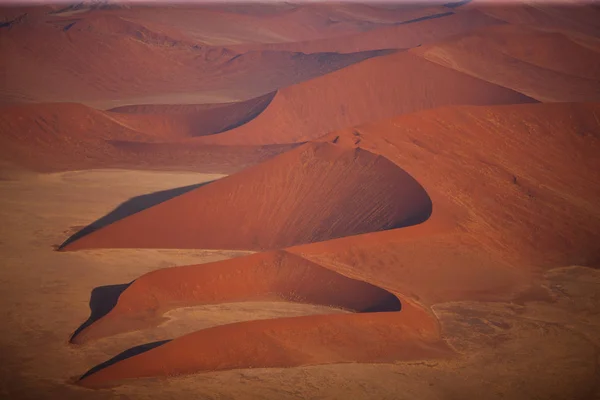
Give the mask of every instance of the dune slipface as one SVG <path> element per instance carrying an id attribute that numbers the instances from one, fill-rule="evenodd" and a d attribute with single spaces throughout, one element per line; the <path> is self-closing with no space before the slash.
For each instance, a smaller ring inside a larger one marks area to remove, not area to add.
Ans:
<path id="1" fill-rule="evenodd" d="M 432 207 L 430 199 L 419 183 L 387 159 L 361 149 L 349 149 L 330 143 L 306 144 L 267 162 L 193 191 L 157 206 L 116 222 L 65 246 L 64 250 L 119 247 L 124 248 L 204 248 L 227 249 L 276 249 L 296 244 L 314 242 L 379 230 L 391 229 L 423 222 L 429 217 Z"/>

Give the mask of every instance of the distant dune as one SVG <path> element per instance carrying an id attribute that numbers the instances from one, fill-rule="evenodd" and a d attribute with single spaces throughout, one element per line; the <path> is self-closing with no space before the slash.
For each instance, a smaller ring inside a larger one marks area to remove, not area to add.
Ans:
<path id="1" fill-rule="evenodd" d="M 395 228 L 419 223 L 427 219 L 431 211 L 431 204 L 427 195 L 417 182 L 389 161 L 361 149 L 345 149 L 329 142 L 305 145 L 261 165 L 190 192 L 160 206 L 146 210 L 94 232 L 66 246 L 65 251 L 86 248 L 131 247 L 248 249 L 273 249 L 378 230 Z"/>
<path id="2" fill-rule="evenodd" d="M 0 69 L 11 78 L 4 81 L 0 97 L 0 103 L 29 102 L 77 102 L 104 109 L 127 105 L 155 103 L 160 104 L 182 104 L 217 103 L 245 100 L 264 95 L 280 88 L 312 78 L 379 54 L 375 52 L 352 54 L 306 54 L 287 52 L 260 51 L 241 53 L 224 48 L 202 45 L 182 37 L 180 33 L 145 22 L 134 22 L 118 14 L 92 13 L 67 19 L 54 17 L 50 15 L 26 16 L 8 29 L 4 29 L 0 38 L 0 50 L 3 56 L 0 62 Z"/>
<path id="3" fill-rule="evenodd" d="M 306 53 L 328 52 L 333 51 L 341 53 L 351 53 L 359 51 L 382 49 L 403 49 L 417 47 L 421 45 L 428 44 L 456 35 L 466 33 L 474 29 L 492 25 L 505 24 L 505 22 L 476 10 L 465 11 L 454 13 L 447 9 L 440 9 L 438 13 L 425 17 L 380 27 L 364 32 L 315 40 L 306 40 L 298 42 L 292 42 L 265 44 L 251 44 L 231 46 L 231 49 L 238 51 L 257 50 L 298 51 Z"/>
<path id="4" fill-rule="evenodd" d="M 224 144 L 259 144 L 299 142 L 313 139 L 332 131 L 374 120 L 382 119 L 425 109 L 448 105 L 479 105 L 524 103 L 536 101 L 521 94 L 466 75 L 428 61 L 408 52 L 400 52 L 375 58 L 303 83 L 280 90 L 266 110 L 250 122 L 236 129 L 219 134 L 197 139 L 197 143 Z"/>
<path id="5" fill-rule="evenodd" d="M 504 87 L 512 89 L 541 101 L 600 101 L 600 51 L 595 51 L 573 40 L 567 35 L 556 32 L 544 32 L 521 26 L 499 25 L 478 30 L 444 41 L 414 49 L 414 53 L 439 64 Z"/>
<path id="6" fill-rule="evenodd" d="M 171 113 L 170 109 L 153 114 L 132 114 L 100 111 L 80 104 L 38 104 L 0 107 L 0 160 L 34 171 L 55 171 L 103 167 L 166 168 L 174 168 L 223 172 L 232 172 L 266 159 L 294 146 L 210 146 L 177 142 L 187 137 L 213 133 L 244 122 L 253 117 L 270 102 L 272 95 L 242 103 L 205 107 L 196 111 L 190 106 L 177 108 L 186 112 Z M 162 106 L 154 106 L 157 111 Z"/>

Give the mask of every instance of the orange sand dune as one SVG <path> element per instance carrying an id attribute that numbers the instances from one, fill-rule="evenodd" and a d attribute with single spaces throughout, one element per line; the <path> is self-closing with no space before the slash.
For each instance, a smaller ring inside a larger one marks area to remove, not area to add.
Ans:
<path id="1" fill-rule="evenodd" d="M 44 104 L 11 106 L 0 108 L 0 159 L 28 169 L 39 171 L 53 171 L 105 167 L 182 167 L 196 169 L 206 167 L 212 170 L 234 171 L 262 160 L 290 148 L 290 146 L 211 146 L 176 143 L 179 138 L 214 133 L 243 122 L 252 117 L 269 103 L 271 95 L 242 103 L 218 106 L 194 113 L 151 115 L 138 115 L 99 111 L 79 104 Z"/>
<path id="2" fill-rule="evenodd" d="M 388 160 L 360 149 L 345 149 L 330 143 L 304 145 L 274 160 L 177 197 L 168 207 L 154 207 L 108 226 L 67 245 L 65 251 L 86 248 L 131 247 L 198 248 L 271 249 L 419 223 L 427 219 L 431 211 L 431 204 L 427 195 L 417 182 Z"/>
<path id="3" fill-rule="evenodd" d="M 284 252 L 264 253 L 211 264 L 160 270 L 143 276 L 123 292 L 115 308 L 82 332 L 81 341 L 158 323 L 161 313 L 170 308 L 216 301 L 238 301 L 250 293 L 265 294 L 265 286 L 291 271 L 307 271 L 297 264 L 323 267 L 350 279 L 367 282 L 397 296 L 403 304 L 401 312 L 307 317 L 239 323 L 198 331 L 143 353 L 86 374 L 79 384 L 94 388 L 136 377 L 164 376 L 233 368 L 290 366 L 338 362 L 375 362 L 444 356 L 436 321 L 426 307 L 442 302 L 472 300 L 495 301 L 521 301 L 547 298 L 545 291 L 531 283 L 543 269 L 566 265 L 597 265 L 600 260 L 600 210 L 595 201 L 600 195 L 600 160 L 595 156 L 600 150 L 600 132 L 597 120 L 600 104 L 530 104 L 486 107 L 450 107 L 426 111 L 331 134 L 320 140 L 328 148 L 344 154 L 359 146 L 386 157 L 401 166 L 425 187 L 433 203 L 433 213 L 428 220 L 416 226 L 296 246 Z M 171 209 L 171 218 L 177 218 L 184 195 L 154 208 Z M 346 283 L 336 281 L 331 290 L 323 292 L 323 296 L 345 295 Z M 305 281 L 295 276 L 283 287 L 293 292 Z M 208 288 L 219 287 L 225 279 L 234 291 L 212 292 Z M 265 190 L 276 193 L 275 187 L 254 188 L 255 196 Z M 277 158 L 255 168 L 278 164 Z M 305 294 L 300 300 L 322 302 Z M 140 222 L 137 234 L 149 232 Z M 253 184 L 245 177 L 237 187 Z M 324 301 L 340 305 L 338 298 Z M 111 233 L 117 235 L 126 231 L 114 229 Z M 112 226 L 127 224 L 127 218 Z M 298 150 L 278 157 L 284 159 Z M 197 202 L 195 207 L 211 205 Z"/>
<path id="4" fill-rule="evenodd" d="M 89 328 L 76 332 L 70 342 L 79 344 L 102 337 L 155 324 L 161 321 L 161 314 L 171 309 L 202 304 L 248 301 L 290 301 L 336 307 L 358 312 L 400 311 L 401 306 L 397 297 L 385 290 L 362 281 L 351 279 L 292 254 L 283 252 L 257 253 L 248 257 L 201 265 L 162 269 L 148 274 L 136 280 L 120 295 L 117 305 L 105 316 Z M 195 282 L 191 286 L 185 282 Z"/>
<path id="5" fill-rule="evenodd" d="M 321 145 L 309 144 L 248 170 L 196 190 L 103 228 L 67 246 L 67 250 L 102 247 L 158 247 L 260 249 L 281 247 L 403 225 L 423 221 L 428 214 L 430 197 L 433 203 L 433 219 L 442 218 L 470 233 L 481 246 L 517 261 L 538 264 L 586 264 L 598 258 L 597 238 L 600 214 L 594 200 L 600 197 L 598 182 L 599 160 L 598 105 L 575 103 L 480 107 L 448 107 L 400 117 L 390 122 L 368 125 L 332 134 Z M 387 159 L 408 172 L 410 176 L 388 163 Z M 347 223 L 336 222 L 343 216 Z"/>
<path id="6" fill-rule="evenodd" d="M 92 388 L 101 388 L 132 378 L 163 376 L 174 376 L 203 371 L 214 371 L 241 368 L 281 367 L 350 362 L 392 362 L 400 358 L 405 361 L 447 357 L 451 354 L 450 348 L 440 340 L 436 322 L 427 314 L 407 306 L 402 313 L 394 313 L 392 318 L 385 313 L 350 315 L 343 314 L 261 320 L 219 326 L 191 333 L 149 351 L 116 363 L 89 375 L 78 381 L 81 386 Z M 211 345 L 202 347 L 202 343 Z"/>
<path id="7" fill-rule="evenodd" d="M 252 13 L 236 12 L 226 7 L 216 5 L 203 7 L 181 5 L 154 9 L 139 7 L 134 7 L 129 10 L 118 10 L 118 16 L 143 23 L 151 23 L 166 27 L 175 27 L 189 37 L 204 44 L 218 46 L 226 46 L 250 43 L 254 44 L 292 42 L 301 40 L 326 38 L 366 31 L 386 24 L 403 22 L 449 11 L 446 7 L 433 5 L 410 6 L 402 7 L 392 10 L 378 7 L 374 4 L 299 4 L 266 13 Z"/>
<path id="8" fill-rule="evenodd" d="M 517 91 L 541 101 L 595 101 L 600 99 L 600 53 L 583 46 L 560 33 L 552 32 L 542 32 L 523 27 L 507 25 L 501 25 L 477 30 L 462 36 L 416 49 L 412 51 L 430 61 L 476 77 Z"/>
<path id="9" fill-rule="evenodd" d="M 254 45 L 250 44 L 229 47 L 237 51 L 258 50 L 298 51 L 305 53 L 328 52 L 332 51 L 343 53 L 381 49 L 401 49 L 414 47 L 435 42 L 458 34 L 462 34 L 478 28 L 493 25 L 504 24 L 505 22 L 484 14 L 477 10 L 472 10 L 456 13 L 449 12 L 446 8 L 445 12 L 441 11 L 436 17 L 417 19 L 398 24 L 392 24 L 367 31 L 343 36 L 339 36 L 317 40 L 305 40 L 298 42 L 292 42 Z"/>
<path id="10" fill-rule="evenodd" d="M 379 54 L 375 52 L 352 54 L 317 54 L 309 55 L 286 52 L 260 52 L 238 53 L 222 47 L 203 46 L 171 32 L 125 19 L 117 15 L 106 15 L 101 13 L 82 18 L 41 20 L 27 17 L 19 23 L 3 31 L 0 37 L 0 70 L 10 78 L 3 81 L 0 102 L 79 102 L 99 108 L 112 108 L 125 105 L 146 104 L 181 104 L 218 103 L 245 100 L 267 94 L 279 88 L 309 79 Z"/>
<path id="11" fill-rule="evenodd" d="M 269 105 L 275 94 L 271 93 L 257 98 L 238 103 L 187 105 L 140 105 L 126 106 L 113 109 L 107 115 L 125 125 L 141 132 L 148 133 L 156 133 L 164 137 L 176 138 L 183 137 L 193 137 L 213 134 L 228 130 L 244 124 L 256 117 Z"/>
<path id="12" fill-rule="evenodd" d="M 444 105 L 461 104 L 499 104 L 533 102 L 534 100 L 508 89 L 502 88 L 438 65 L 405 51 L 382 57 L 378 57 L 303 83 L 280 90 L 265 111 L 252 121 L 236 129 L 208 137 L 195 139 L 200 143 L 223 144 L 261 144 L 298 142 L 313 139 L 332 131 L 366 122 Z"/>
<path id="13" fill-rule="evenodd" d="M 596 155 L 600 149 L 600 103 L 557 103 L 478 107 L 447 107 L 399 117 L 390 121 L 370 124 L 329 135 L 322 140 L 337 138 L 337 144 L 351 147 L 357 146 L 384 156 L 400 166 L 424 187 L 433 202 L 433 215 L 424 226 L 438 218 L 452 221 L 463 234 L 467 234 L 472 245 L 484 249 L 494 257 L 501 257 L 515 265 L 554 267 L 566 265 L 596 265 L 600 258 L 600 248 L 596 245 L 600 239 L 600 211 L 596 199 L 600 197 L 600 160 Z M 351 254 L 358 247 L 340 242 L 340 249 L 345 246 Z M 424 245 L 422 254 L 428 254 L 430 248 Z M 361 244 L 369 242 L 363 234 Z"/>

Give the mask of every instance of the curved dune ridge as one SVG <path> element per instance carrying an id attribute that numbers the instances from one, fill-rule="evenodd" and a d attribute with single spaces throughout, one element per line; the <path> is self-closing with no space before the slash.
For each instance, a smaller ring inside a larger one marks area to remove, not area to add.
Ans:
<path id="1" fill-rule="evenodd" d="M 151 326 L 162 322 L 161 315 L 172 309 L 197 305 L 249 301 L 287 301 L 335 307 L 357 312 L 380 312 L 401 311 L 400 300 L 393 294 L 383 289 L 365 282 L 349 278 L 318 265 L 299 256 L 282 251 L 256 254 L 241 258 L 206 264 L 161 269 L 147 274 L 135 280 L 119 297 L 115 306 L 109 313 L 72 336 L 71 343 L 80 344 L 103 337 Z"/>
<path id="2" fill-rule="evenodd" d="M 183 139 L 197 136 L 214 134 L 248 122 L 265 109 L 275 94 L 271 94 L 240 103 L 209 105 L 156 105 L 134 106 L 109 112 L 96 110 L 80 104 L 68 103 L 16 105 L 0 108 L 0 159 L 25 168 L 42 171 L 135 165 L 200 167 L 215 163 L 222 167 L 238 169 L 264 159 L 281 151 L 273 151 L 279 146 L 231 146 L 225 147 L 194 144 L 177 144 Z M 291 146 L 280 146 L 282 151 Z"/>
<path id="3" fill-rule="evenodd" d="M 197 248 L 262 250 L 283 248 L 291 245 L 326 240 L 338 237 L 407 226 L 425 221 L 431 213 L 432 205 L 427 194 L 419 184 L 401 169 L 386 159 L 361 149 L 349 149 L 330 143 L 310 143 L 235 175 L 227 177 L 107 226 L 64 246 L 63 250 L 76 250 L 90 248 Z"/>
<path id="4" fill-rule="evenodd" d="M 600 51 L 595 51 L 581 44 L 562 33 L 537 31 L 528 27 L 508 25 L 500 25 L 473 31 L 461 36 L 414 49 L 413 52 L 433 62 L 465 73 L 477 78 L 514 90 L 541 101 L 554 102 L 596 101 L 600 99 Z"/>
<path id="5" fill-rule="evenodd" d="M 199 143 L 224 145 L 286 143 L 311 140 L 329 132 L 374 120 L 378 120 L 412 112 L 447 105 L 482 105 L 525 103 L 536 101 L 514 91 L 483 81 L 423 59 L 409 52 L 398 52 L 390 55 L 374 58 L 312 80 L 280 90 L 265 111 L 248 123 L 238 128 L 215 135 L 194 139 Z"/>
<path id="6" fill-rule="evenodd" d="M 94 388 L 112 385 L 126 379 L 156 376 L 170 376 L 197 372 L 252 367 L 281 367 L 339 362 L 380 362 L 450 356 L 453 352 L 440 338 L 439 326 L 433 316 L 410 302 L 403 303 L 401 313 L 399 299 L 390 292 L 362 281 L 349 278 L 287 252 L 268 252 L 216 263 L 158 270 L 145 275 L 135 281 L 121 294 L 115 307 L 106 315 L 72 338 L 72 343 L 82 343 L 101 337 L 144 327 L 159 322 L 161 313 L 177 307 L 224 302 L 267 299 L 323 304 L 355 311 L 360 314 L 326 315 L 253 321 L 224 325 L 202 330 L 180 337 L 149 351 L 100 368 L 93 368 L 78 381 L 80 385 Z"/>

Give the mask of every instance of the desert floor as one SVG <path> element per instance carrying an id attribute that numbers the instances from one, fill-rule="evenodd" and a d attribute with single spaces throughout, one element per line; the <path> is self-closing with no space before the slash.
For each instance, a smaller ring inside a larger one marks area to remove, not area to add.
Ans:
<path id="1" fill-rule="evenodd" d="M 403 362 L 392 364 L 344 364 L 277 369 L 250 369 L 198 374 L 168 379 L 140 379 L 112 389 L 90 390 L 75 386 L 72 382 L 91 368 L 136 345 L 173 338 L 202 328 L 244 320 L 345 312 L 320 306 L 265 302 L 226 304 L 180 309 L 167 313 L 168 320 L 156 328 L 120 335 L 81 346 L 70 345 L 68 340 L 73 331 L 88 318 L 90 295 L 94 288 L 128 282 L 149 271 L 170 266 L 200 263 L 235 257 L 247 253 L 230 251 L 175 250 L 99 250 L 76 252 L 56 252 L 55 247 L 84 226 L 109 213 L 119 205 L 147 201 L 148 197 L 135 197 L 214 180 L 223 176 L 199 173 L 116 170 L 89 170 L 54 174 L 20 174 L 0 180 L 0 292 L 4 294 L 0 309 L 1 398 L 12 399 L 193 399 L 292 399 L 296 398 L 443 399 L 485 398 L 490 399 L 591 399 L 600 397 L 600 271 L 576 266 L 555 269 L 545 273 L 543 285 L 549 292 L 551 300 L 543 302 L 499 303 L 466 302 L 437 304 L 433 308 L 443 326 L 444 338 L 462 355 L 450 361 Z"/>

